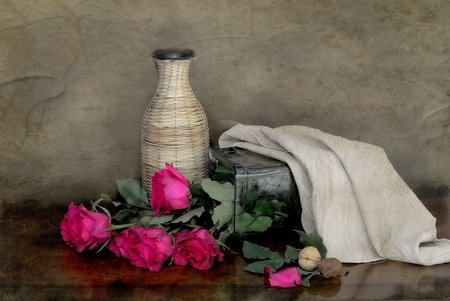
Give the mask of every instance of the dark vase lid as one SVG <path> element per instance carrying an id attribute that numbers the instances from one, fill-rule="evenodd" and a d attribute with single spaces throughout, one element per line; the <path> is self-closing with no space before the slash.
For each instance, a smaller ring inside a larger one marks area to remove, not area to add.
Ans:
<path id="1" fill-rule="evenodd" d="M 194 51 L 190 49 L 174 48 L 167 48 L 165 49 L 158 49 L 153 52 L 153 57 L 159 59 L 179 60 L 192 58 L 196 56 Z"/>

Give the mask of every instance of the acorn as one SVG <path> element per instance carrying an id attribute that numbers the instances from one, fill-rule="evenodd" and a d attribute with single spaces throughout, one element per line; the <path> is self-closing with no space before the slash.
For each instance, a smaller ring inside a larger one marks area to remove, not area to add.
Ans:
<path id="1" fill-rule="evenodd" d="M 330 277 L 334 277 L 338 276 L 342 268 L 342 264 L 339 259 L 332 257 L 331 257 L 323 259 L 318 266 L 318 270 L 323 276 L 327 278 Z"/>
<path id="2" fill-rule="evenodd" d="M 317 248 L 316 248 L 312 246 L 308 246 L 303 249 L 299 252 L 299 256 L 298 263 L 300 267 L 304 270 L 309 271 L 313 270 L 318 266 L 321 261 L 321 256 Z"/>

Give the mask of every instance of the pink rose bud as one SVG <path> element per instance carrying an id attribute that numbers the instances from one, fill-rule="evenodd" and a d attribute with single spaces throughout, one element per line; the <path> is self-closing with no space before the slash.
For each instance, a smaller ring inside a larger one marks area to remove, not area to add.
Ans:
<path id="1" fill-rule="evenodd" d="M 172 237 L 163 229 L 158 227 L 148 228 L 140 226 L 136 226 L 119 233 L 113 233 L 113 238 L 110 242 L 109 246 L 110 250 L 116 254 L 116 256 L 121 256 L 131 261 L 132 264 L 143 268 L 147 268 L 153 271 L 159 271 L 162 267 L 163 263 L 172 255 Z"/>
<path id="2" fill-rule="evenodd" d="M 294 287 L 301 284 L 301 276 L 296 267 L 293 267 L 285 268 L 274 273 L 273 274 L 271 269 L 268 265 L 264 270 L 265 273 L 269 274 L 269 280 L 270 284 L 272 287 L 276 287 L 287 288 Z"/>
<path id="3" fill-rule="evenodd" d="M 111 225 L 111 219 L 105 214 L 88 210 L 81 204 L 77 206 L 71 203 L 68 210 L 63 219 L 60 225 L 61 229 L 61 233 L 65 242 L 72 247 L 76 247 L 77 251 L 80 252 L 87 248 L 91 250 L 106 242 L 111 236 L 109 229 Z"/>
<path id="4" fill-rule="evenodd" d="M 158 216 L 170 213 L 174 210 L 183 209 L 187 208 L 190 204 L 189 197 L 190 195 L 189 184 L 188 180 L 184 177 L 171 165 L 166 163 L 167 169 L 163 169 L 155 173 L 152 178 L 152 194 L 150 204 L 154 211 L 153 215 Z"/>
<path id="5" fill-rule="evenodd" d="M 201 228 L 196 228 L 190 231 L 186 231 L 173 234 L 175 240 L 175 244 L 173 252 L 174 264 L 185 265 L 189 263 L 195 268 L 202 270 L 208 269 L 212 267 L 215 258 L 218 258 L 219 261 L 223 261 L 224 255 L 218 247 L 214 238 L 209 231 Z"/>

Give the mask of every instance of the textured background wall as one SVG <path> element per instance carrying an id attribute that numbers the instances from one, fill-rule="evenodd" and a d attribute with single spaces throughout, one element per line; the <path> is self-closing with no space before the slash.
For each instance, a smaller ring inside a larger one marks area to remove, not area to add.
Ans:
<path id="1" fill-rule="evenodd" d="M 225 0 L 221 1 L 85 0 L 0 0 L 0 198 L 5 200 L 46 199 L 82 200 L 95 198 L 101 193 L 116 194 L 115 179 L 140 178 L 140 126 L 144 110 L 155 91 L 158 77 L 151 53 L 155 48 L 184 47 L 194 49 L 199 54 L 191 66 L 191 84 L 209 119 L 213 138 L 234 122 L 267 125 L 273 127 L 290 124 L 311 126 L 333 134 L 378 145 L 385 149 L 395 168 L 411 187 L 444 187 L 450 183 L 450 36 L 450 2 L 429 0 L 417 1 L 345 1 Z"/>

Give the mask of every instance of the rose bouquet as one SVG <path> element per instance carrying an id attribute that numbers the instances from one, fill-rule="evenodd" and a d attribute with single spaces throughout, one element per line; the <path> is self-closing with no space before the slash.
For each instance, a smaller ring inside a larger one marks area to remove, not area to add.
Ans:
<path id="1" fill-rule="evenodd" d="M 159 271 L 165 262 L 171 258 L 175 264 L 185 265 L 189 264 L 198 269 L 208 269 L 212 267 L 215 261 L 223 261 L 224 254 L 221 250 L 227 246 L 212 235 L 217 228 L 213 223 L 211 216 L 206 209 L 214 206 L 211 199 L 206 197 L 200 198 L 195 196 L 195 191 L 202 193 L 201 189 L 195 188 L 171 164 L 166 164 L 166 168 L 154 174 L 152 178 L 152 194 L 149 198 L 146 190 L 139 181 L 131 179 L 117 181 L 118 189 L 123 199 L 114 202 L 109 196 L 102 194 L 100 199 L 92 203 L 92 210 L 87 210 L 83 204 L 78 205 L 71 204 L 60 225 L 63 239 L 69 246 L 74 247 L 79 251 L 100 249 L 107 247 L 115 254 L 129 260 L 134 265 L 154 271 Z M 102 201 L 113 205 L 117 212 L 113 217 L 110 212 L 105 206 L 100 206 Z"/>

